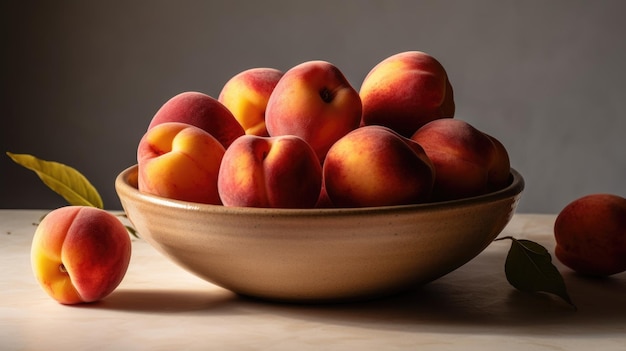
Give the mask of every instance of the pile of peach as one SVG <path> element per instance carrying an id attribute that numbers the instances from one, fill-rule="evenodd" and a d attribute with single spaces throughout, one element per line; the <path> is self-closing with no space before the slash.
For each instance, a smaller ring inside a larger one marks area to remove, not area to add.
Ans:
<path id="1" fill-rule="evenodd" d="M 452 87 L 444 68 L 433 56 L 417 51 L 408 51 L 388 57 L 371 69 L 357 92 L 336 66 L 324 61 L 307 61 L 284 72 L 270 68 L 256 68 L 243 71 L 227 81 L 217 99 L 199 92 L 184 92 L 171 98 L 155 114 L 138 146 L 138 188 L 142 192 L 172 199 L 228 206 L 286 208 L 355 207 L 401 205 L 454 199 L 479 195 L 504 187 L 509 182 L 510 166 L 507 151 L 497 139 L 454 117 L 455 107 Z"/>

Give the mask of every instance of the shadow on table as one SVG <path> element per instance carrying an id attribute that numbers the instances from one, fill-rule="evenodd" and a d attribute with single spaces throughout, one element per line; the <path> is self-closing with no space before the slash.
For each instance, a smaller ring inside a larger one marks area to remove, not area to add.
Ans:
<path id="1" fill-rule="evenodd" d="M 599 328 L 620 331 L 626 323 L 626 272 L 608 279 L 588 279 L 569 272 L 563 273 L 568 290 L 577 310 L 553 295 L 543 293 L 533 294 L 519 292 L 509 285 L 502 270 L 492 267 L 501 257 L 485 258 L 486 252 L 482 260 L 472 264 L 484 266 L 464 267 L 434 282 L 391 297 L 359 302 L 330 304 L 297 304 L 270 302 L 239 296 L 226 290 L 209 285 L 206 291 L 197 289 L 191 291 L 162 289 L 146 290 L 119 289 L 104 300 L 92 306 L 98 308 L 161 314 L 189 312 L 195 315 L 232 315 L 253 317 L 259 314 L 269 314 L 289 318 L 333 325 L 346 325 L 363 328 L 398 330 L 418 330 L 424 332 L 453 333 L 462 331 L 480 334 L 506 334 L 512 331 L 536 334 L 548 333 L 549 325 L 567 325 L 572 334 Z M 475 271 L 485 272 L 478 275 Z"/>
<path id="2" fill-rule="evenodd" d="M 623 327 L 626 323 L 626 280 L 624 276 L 601 280 L 588 279 L 569 273 L 564 275 L 570 295 L 577 309 L 553 295 L 543 293 L 531 294 L 518 291 L 509 285 L 505 278 L 470 282 L 460 285 L 453 281 L 459 277 L 449 277 L 393 297 L 366 302 L 332 305 L 289 305 L 271 304 L 271 312 L 287 316 L 314 321 L 379 329 L 414 330 L 444 333 L 468 332 L 493 334 L 509 333 L 513 330 L 538 335 L 551 332 L 548 326 L 554 325 L 569 326 L 563 330 L 578 334 L 600 329 L 623 333 Z"/>
<path id="3" fill-rule="evenodd" d="M 163 314 L 172 313 L 191 312 L 195 311 L 202 312 L 208 312 L 215 311 L 226 308 L 241 299 L 238 295 L 226 290 L 217 288 L 205 290 L 173 290 L 165 289 L 118 289 L 101 301 L 93 304 L 83 305 L 77 307 L 95 308 L 133 312 Z"/>
<path id="4" fill-rule="evenodd" d="M 239 296 L 225 290 L 194 291 L 176 290 L 119 290 L 100 302 L 89 307 L 155 314 L 174 314 L 184 312 L 200 315 L 242 315 L 269 314 L 321 323 L 368 328 L 396 330 L 419 330 L 423 332 L 454 333 L 461 331 L 467 332 L 497 334 L 509 332 L 513 329 L 541 335 L 547 325 L 569 325 L 572 333 L 614 326 L 617 333 L 626 322 L 626 285 L 624 279 L 590 280 L 573 275 L 565 275 L 566 280 L 573 291 L 572 297 L 579 310 L 575 310 L 557 298 L 547 294 L 526 294 L 513 289 L 503 294 L 493 294 L 492 284 L 506 284 L 506 282 L 494 282 L 482 285 L 485 289 L 481 292 L 477 287 L 481 282 L 476 282 L 465 291 L 451 288 L 444 280 L 395 296 L 368 301 L 338 304 L 289 304 L 263 301 Z"/>

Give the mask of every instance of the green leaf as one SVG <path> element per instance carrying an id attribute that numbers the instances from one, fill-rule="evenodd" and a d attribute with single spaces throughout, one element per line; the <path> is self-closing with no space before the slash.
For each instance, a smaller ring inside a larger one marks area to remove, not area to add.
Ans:
<path id="1" fill-rule="evenodd" d="M 554 294 L 558 296 L 575 308 L 576 307 L 569 296 L 563 279 L 559 271 L 552 263 L 552 258 L 548 251 L 544 247 L 537 243 L 529 240 L 521 239 L 516 239 L 512 237 L 506 237 L 496 240 L 507 239 L 511 239 L 512 243 L 505 262 L 505 272 L 507 279 L 512 286 L 521 291 L 533 293 L 536 292 L 544 292 Z"/>
<path id="2" fill-rule="evenodd" d="M 92 207 L 103 208 L 103 202 L 99 194 L 93 185 L 80 172 L 73 168 L 57 162 L 41 160 L 34 156 L 26 154 L 16 154 L 8 152 L 6 153 L 13 161 L 22 166 L 35 172 L 42 181 L 52 190 L 63 197 L 70 205 L 90 206 Z"/>

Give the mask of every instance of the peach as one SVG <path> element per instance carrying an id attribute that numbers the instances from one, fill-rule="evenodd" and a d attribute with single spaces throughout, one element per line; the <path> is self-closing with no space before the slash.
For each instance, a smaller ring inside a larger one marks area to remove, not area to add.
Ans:
<path id="1" fill-rule="evenodd" d="M 357 91 L 353 88 L 340 70 L 331 63 L 323 61 L 307 61 L 288 70 L 279 81 L 269 99 L 266 112 L 266 125 L 270 136 L 291 135 L 299 136 L 312 146 L 322 163 L 330 146 L 344 135 L 358 127 L 361 117 L 361 102 Z"/>
<path id="2" fill-rule="evenodd" d="M 125 275 L 131 258 L 131 243 L 129 235 L 124 225 L 113 214 L 94 207 L 68 206 L 50 211 L 39 224 L 33 237 L 31 249 L 31 263 L 35 277 L 46 293 L 61 304 L 76 304 L 101 300 L 115 290 Z"/>
<path id="3" fill-rule="evenodd" d="M 383 126 L 365 126 L 352 131 L 338 141 L 330 148 L 323 166 L 323 184 L 331 203 L 338 207 L 362 207 L 413 204 L 428 201 L 431 195 L 435 173 L 433 166 L 422 148 L 416 143 Z"/>
<path id="4" fill-rule="evenodd" d="M 230 111 L 230 110 L 217 100 L 210 96 L 203 93 L 192 91 L 187 91 L 179 94 L 171 98 L 160 107 L 151 120 L 149 125 L 148 130 L 159 124 L 166 122 L 177 122 L 189 124 L 202 129 L 217 139 L 226 148 L 238 137 L 246 133 L 244 129 Z"/>
<path id="5" fill-rule="evenodd" d="M 411 138 L 423 147 L 426 153 L 433 163 L 436 171 L 433 199 L 438 200 L 448 200 L 479 195 L 501 187 L 507 183 L 509 179 L 510 167 L 508 153 L 502 144 L 494 138 L 482 132 L 466 122 L 458 119 L 445 118 L 432 121 L 418 129 Z"/>
<path id="6" fill-rule="evenodd" d="M 383 60 L 371 69 L 362 83 L 359 93 L 362 101 L 363 113 L 361 125 L 380 125 L 387 126 L 405 137 L 409 137 L 420 127 L 430 121 L 441 118 L 450 118 L 454 116 L 455 108 L 452 85 L 443 66 L 432 56 L 420 51 L 408 51 L 393 55 Z"/>
<path id="7" fill-rule="evenodd" d="M 283 75 L 282 71 L 272 68 L 253 68 L 241 72 L 229 79 L 223 87 L 218 97 L 218 101 L 228 108 L 239 123 L 243 128 L 246 134 L 262 136 L 269 136 L 265 123 L 265 112 L 269 98 L 275 86 Z"/>
<path id="8" fill-rule="evenodd" d="M 510 168 L 510 159 L 506 147 L 496 138 L 488 134 L 483 132 L 484 135 L 490 139 L 493 144 L 494 148 L 493 152 L 490 158 L 488 176 L 488 191 L 494 191 L 503 188 L 509 184 L 511 171 Z"/>
<path id="9" fill-rule="evenodd" d="M 597 276 L 607 276 L 626 271 L 626 198 L 617 195 L 600 193 L 587 195 L 573 201 L 563 208 L 557 216 L 554 226 L 554 233 L 556 242 L 555 255 L 563 264 L 582 275 Z"/>
<path id="10" fill-rule="evenodd" d="M 146 132 L 140 141 L 137 149 L 138 171 L 138 189 L 142 192 L 172 199 L 211 204 L 221 204 L 217 188 L 217 180 L 220 164 L 225 152 L 223 145 L 209 133 L 195 126 L 183 123 L 173 122 L 166 122 L 155 126 Z"/>
<path id="11" fill-rule="evenodd" d="M 272 137 L 263 137 L 251 135 L 239 137 L 226 151 L 220 167 L 218 182 L 218 190 L 224 206 L 229 206 L 283 208 L 313 208 L 319 196 L 321 185 L 321 166 L 316 154 L 309 144 L 299 137 L 291 135 Z"/>

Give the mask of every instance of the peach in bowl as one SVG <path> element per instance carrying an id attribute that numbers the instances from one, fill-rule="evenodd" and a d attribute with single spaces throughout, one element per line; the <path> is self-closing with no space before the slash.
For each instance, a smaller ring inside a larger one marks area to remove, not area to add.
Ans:
<path id="1" fill-rule="evenodd" d="M 231 207 L 174 200 L 142 193 L 137 189 L 137 166 L 133 166 L 119 173 L 115 185 L 124 210 L 140 236 L 164 255 L 185 269 L 212 283 L 242 295 L 281 302 L 333 302 L 368 299 L 390 295 L 437 279 L 465 264 L 486 248 L 506 226 L 514 213 L 524 188 L 524 179 L 516 170 L 511 169 L 508 185 L 491 193 L 460 199 L 411 205 L 352 208 L 287 209 L 241 207 Z"/>

